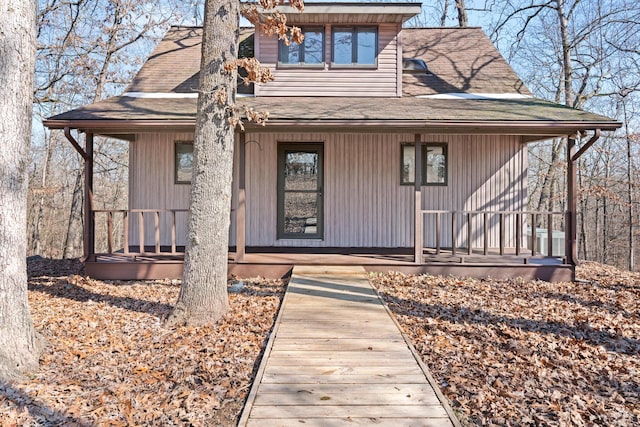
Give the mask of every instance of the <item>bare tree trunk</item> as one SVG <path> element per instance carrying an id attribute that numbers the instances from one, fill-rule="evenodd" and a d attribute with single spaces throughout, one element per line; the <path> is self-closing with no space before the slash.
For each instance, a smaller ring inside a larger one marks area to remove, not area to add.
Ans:
<path id="1" fill-rule="evenodd" d="M 634 222 L 637 218 L 634 216 L 633 183 L 632 151 L 631 140 L 629 129 L 629 119 L 627 113 L 625 96 L 622 101 L 624 120 L 626 143 L 627 195 L 628 213 L 627 211 L 628 224 L 628 237 L 629 253 L 627 261 L 627 266 L 630 272 L 635 270 L 635 241 L 634 237 L 635 231 Z"/>
<path id="2" fill-rule="evenodd" d="M 449 0 L 444 0 L 443 3 L 442 15 L 441 16 L 440 23 L 441 27 L 445 27 L 446 26 L 446 22 L 447 14 L 449 7 Z"/>
<path id="3" fill-rule="evenodd" d="M 63 253 L 63 258 L 66 259 L 72 258 L 76 256 L 76 250 L 80 247 L 80 243 L 82 239 L 82 209 L 84 197 L 83 188 L 83 174 L 81 169 L 76 174 L 69 217 L 67 224 L 67 231 L 64 244 Z"/>
<path id="4" fill-rule="evenodd" d="M 465 1 L 466 0 L 455 0 L 458 17 L 459 28 L 460 27 L 467 27 L 468 25 L 468 18 L 466 10 Z"/>
<path id="5" fill-rule="evenodd" d="M 582 259 L 589 259 L 587 251 L 587 241 L 586 228 L 585 228 L 587 212 L 588 200 L 588 196 L 584 195 L 584 196 L 580 198 L 580 207 L 581 217 L 578 240 L 582 249 Z M 583 189 L 583 169 L 581 166 L 582 161 L 578 160 L 578 186 Z"/>
<path id="6" fill-rule="evenodd" d="M 49 167 L 54 149 L 54 143 L 53 143 L 50 135 L 45 139 L 47 140 L 46 153 L 44 159 L 44 163 L 42 167 L 42 172 L 40 194 L 38 199 L 37 210 L 33 224 L 32 241 L 32 251 L 34 255 L 40 255 L 41 247 L 41 230 L 44 214 L 44 205 L 45 197 L 50 193 L 47 191 L 47 187 L 49 180 Z"/>
<path id="7" fill-rule="evenodd" d="M 34 71 L 35 67 L 35 19 L 36 5 L 34 0 L 9 0 L 0 3 L 0 96 L 0 186 L 0 378 L 7 380 L 14 378 L 21 372 L 35 369 L 38 364 L 38 345 L 30 314 L 27 298 L 27 279 L 26 264 L 27 242 L 26 217 L 28 152 L 30 145 Z"/>
<path id="8" fill-rule="evenodd" d="M 561 153 L 562 143 L 562 139 L 554 139 L 552 142 L 550 162 L 546 173 L 544 177 L 542 186 L 540 192 L 540 196 L 537 207 L 538 212 L 547 210 L 552 211 L 554 206 L 554 200 L 556 192 L 556 187 L 559 163 Z"/>
<path id="9" fill-rule="evenodd" d="M 188 324 L 199 325 L 215 323 L 228 309 L 227 274 L 234 138 L 234 129 L 229 122 L 230 105 L 235 103 L 236 71 L 225 71 L 224 64 L 237 58 L 239 15 L 239 3 L 235 0 L 206 0 L 205 12 L 200 85 L 194 146 L 194 161 L 190 199 L 190 216 L 185 257 L 183 280 L 180 294 L 173 312 L 168 320 L 169 324 Z"/>

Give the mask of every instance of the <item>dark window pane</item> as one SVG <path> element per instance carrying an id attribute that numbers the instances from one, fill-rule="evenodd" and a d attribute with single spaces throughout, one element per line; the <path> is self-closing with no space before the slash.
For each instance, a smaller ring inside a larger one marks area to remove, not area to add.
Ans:
<path id="1" fill-rule="evenodd" d="M 193 158 L 193 144 L 189 143 L 175 143 L 175 183 L 187 183 L 191 182 Z"/>
<path id="2" fill-rule="evenodd" d="M 353 32 L 350 30 L 336 30 L 333 34 L 333 62 L 337 64 L 353 64 Z"/>
<path id="3" fill-rule="evenodd" d="M 301 46 L 296 43 L 291 42 L 289 46 L 286 46 L 283 41 L 280 41 L 280 60 L 282 63 L 295 64 L 300 62 L 300 56 Z"/>
<path id="4" fill-rule="evenodd" d="M 317 230 L 317 193 L 285 192 L 284 197 L 284 234 L 316 234 Z"/>
<path id="5" fill-rule="evenodd" d="M 402 164 L 401 179 L 403 184 L 407 184 L 414 183 L 415 177 L 415 145 L 402 145 Z"/>
<path id="6" fill-rule="evenodd" d="M 425 162 L 425 175 L 427 184 L 446 184 L 446 148 L 443 146 L 427 146 L 424 147 L 426 151 Z"/>
<path id="7" fill-rule="evenodd" d="M 357 37 L 357 64 L 375 64 L 377 47 L 376 46 L 376 32 L 371 29 L 357 31 Z"/>
<path id="8" fill-rule="evenodd" d="M 285 160 L 285 190 L 305 190 L 314 191 L 318 189 L 318 177 L 317 173 L 318 153 L 298 152 L 287 152 Z"/>
<path id="9" fill-rule="evenodd" d="M 324 35 L 323 31 L 319 30 L 315 30 L 311 31 L 304 31 L 304 63 L 311 64 L 320 64 L 323 62 L 324 42 L 323 44 Z"/>

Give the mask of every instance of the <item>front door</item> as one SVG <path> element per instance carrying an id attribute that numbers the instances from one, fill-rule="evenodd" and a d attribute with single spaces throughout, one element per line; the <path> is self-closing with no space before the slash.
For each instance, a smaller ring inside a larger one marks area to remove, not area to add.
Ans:
<path id="1" fill-rule="evenodd" d="M 323 143 L 308 143 L 302 144 L 280 143 L 278 149 L 278 239 L 323 239 L 323 182 L 322 178 L 323 164 Z"/>

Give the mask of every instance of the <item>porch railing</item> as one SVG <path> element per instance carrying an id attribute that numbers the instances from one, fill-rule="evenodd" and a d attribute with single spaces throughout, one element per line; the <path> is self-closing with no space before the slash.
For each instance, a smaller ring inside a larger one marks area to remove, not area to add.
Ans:
<path id="1" fill-rule="evenodd" d="M 95 209 L 92 211 L 96 228 L 106 226 L 106 241 L 95 242 L 106 248 L 106 252 L 101 250 L 95 251 L 96 255 L 119 253 L 132 256 L 143 255 L 174 255 L 183 253 L 177 243 L 177 224 L 176 217 L 178 213 L 187 213 L 189 209 Z M 168 240 L 169 244 L 162 245 L 161 229 L 166 227 L 161 227 L 162 222 L 169 221 L 170 236 Z M 137 227 L 137 243 L 130 245 L 130 221 L 136 221 Z M 147 239 L 144 232 L 151 227 L 145 227 L 145 218 L 152 218 L 153 239 Z"/>
<path id="2" fill-rule="evenodd" d="M 528 255 L 537 256 L 542 248 L 537 247 L 538 228 L 543 228 L 547 238 L 546 256 L 553 257 L 554 224 L 563 225 L 567 222 L 566 212 L 516 211 L 460 211 L 438 210 L 421 210 L 419 229 L 425 230 L 426 219 L 431 219 L 435 229 L 431 233 L 433 245 L 422 245 L 422 251 L 416 251 L 420 258 L 414 261 L 421 264 L 424 260 L 424 249 L 430 249 L 437 255 L 442 255 L 444 250 L 448 250 L 452 256 L 461 256 L 478 255 L 483 256 L 496 255 L 505 256 L 507 247 L 513 249 L 511 253 L 517 256 Z M 528 218 L 531 234 L 523 238 L 523 225 Z M 497 237 L 498 245 L 490 244 L 491 235 Z M 443 217 L 450 217 L 448 226 L 443 225 Z M 449 245 L 445 247 L 442 243 L 444 237 L 448 237 Z M 562 245 L 565 250 L 564 256 L 566 259 L 566 245 Z M 505 241 L 510 236 L 510 245 Z M 528 242 L 530 247 L 525 248 Z M 449 230 L 444 232 L 445 228 Z"/>

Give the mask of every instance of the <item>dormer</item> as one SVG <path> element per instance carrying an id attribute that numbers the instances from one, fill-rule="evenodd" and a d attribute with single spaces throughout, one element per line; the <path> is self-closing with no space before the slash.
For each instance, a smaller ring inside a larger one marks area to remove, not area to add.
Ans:
<path id="1" fill-rule="evenodd" d="M 288 46 L 276 37 L 268 36 L 257 30 L 255 37 L 255 55 L 263 65 L 270 68 L 275 77 L 275 81 L 255 87 L 255 96 L 305 96 L 402 97 L 402 78 L 403 62 L 401 36 L 402 24 L 421 11 L 421 3 L 306 3 L 303 14 L 288 6 L 279 7 L 278 11 L 287 15 L 287 24 L 300 27 L 305 37 L 301 44 L 292 43 Z"/>

